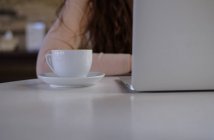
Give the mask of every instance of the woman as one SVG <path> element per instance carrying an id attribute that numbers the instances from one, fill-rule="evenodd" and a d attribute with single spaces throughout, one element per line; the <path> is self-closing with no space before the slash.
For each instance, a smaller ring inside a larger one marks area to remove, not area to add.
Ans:
<path id="1" fill-rule="evenodd" d="M 107 75 L 120 75 L 129 73 L 131 70 L 131 43 L 132 37 L 132 0 L 65 0 L 62 4 L 58 13 L 58 17 L 47 34 L 43 42 L 42 47 L 39 52 L 37 63 L 37 75 L 43 73 L 50 71 L 45 61 L 45 54 L 49 51 L 55 49 L 93 49 L 93 61 L 91 71 L 99 71 L 103 72 Z"/>

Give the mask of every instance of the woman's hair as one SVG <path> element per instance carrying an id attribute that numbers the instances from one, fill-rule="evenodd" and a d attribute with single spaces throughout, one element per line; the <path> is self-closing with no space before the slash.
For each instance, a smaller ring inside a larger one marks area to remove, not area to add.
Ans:
<path id="1" fill-rule="evenodd" d="M 131 0 L 88 0 L 87 8 L 85 10 L 85 15 L 83 16 L 89 16 L 88 21 L 85 28 L 84 28 L 82 40 L 81 48 L 87 48 L 91 46 L 94 52 L 113 53 L 131 53 L 132 39 L 132 9 L 133 1 Z M 64 5 L 66 0 L 64 0 L 64 1 L 61 5 L 58 11 L 58 13 L 60 12 Z"/>

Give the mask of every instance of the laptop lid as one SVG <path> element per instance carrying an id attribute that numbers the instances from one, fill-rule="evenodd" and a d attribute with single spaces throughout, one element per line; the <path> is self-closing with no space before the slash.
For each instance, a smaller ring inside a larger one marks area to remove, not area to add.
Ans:
<path id="1" fill-rule="evenodd" d="M 183 90 L 207 90 L 214 89 L 214 0 L 134 0 L 133 31 L 133 52 L 132 75 L 131 82 L 135 90 L 142 91 Z"/>

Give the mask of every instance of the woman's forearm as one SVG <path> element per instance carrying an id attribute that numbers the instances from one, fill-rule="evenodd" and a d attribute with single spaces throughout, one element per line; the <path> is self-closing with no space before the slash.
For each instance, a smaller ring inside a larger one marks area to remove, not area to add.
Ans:
<path id="1" fill-rule="evenodd" d="M 91 69 L 91 71 L 99 71 L 105 73 L 107 75 L 123 75 L 128 73 L 131 72 L 131 55 L 129 54 L 112 54 L 98 53 L 94 53 L 93 56 L 93 61 Z"/>

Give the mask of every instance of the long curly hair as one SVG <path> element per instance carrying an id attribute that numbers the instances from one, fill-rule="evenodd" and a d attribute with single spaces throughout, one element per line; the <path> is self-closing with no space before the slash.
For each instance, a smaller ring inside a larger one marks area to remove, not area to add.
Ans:
<path id="1" fill-rule="evenodd" d="M 95 52 L 112 53 L 132 53 L 132 20 L 133 0 L 88 0 L 87 6 L 85 10 L 85 15 L 81 18 L 85 18 L 85 16 L 89 17 L 86 26 L 83 31 L 82 34 L 82 39 L 80 48 L 92 48 L 94 53 Z M 59 16 L 59 14 L 63 7 L 64 7 L 66 0 L 64 0 L 64 1 L 60 6 L 57 12 Z"/>

